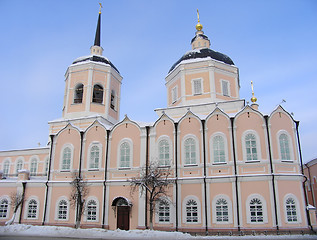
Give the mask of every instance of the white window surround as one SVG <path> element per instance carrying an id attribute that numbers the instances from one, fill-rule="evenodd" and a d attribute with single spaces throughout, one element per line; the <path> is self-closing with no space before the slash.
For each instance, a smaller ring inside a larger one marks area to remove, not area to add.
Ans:
<path id="1" fill-rule="evenodd" d="M 43 172 L 45 176 L 48 174 L 49 164 L 49 156 L 47 156 L 44 161 L 44 165 Z"/>
<path id="2" fill-rule="evenodd" d="M 198 138 L 194 135 L 192 134 L 188 134 L 184 136 L 182 140 L 182 158 L 182 166 L 198 166 L 200 163 L 200 151 Z M 191 138 L 195 141 L 196 159 L 196 163 L 194 164 L 186 164 L 185 159 L 186 154 L 185 153 L 185 141 L 190 138 Z"/>
<path id="3" fill-rule="evenodd" d="M 133 141 L 129 138 L 123 138 L 119 143 L 117 149 L 117 168 L 120 169 L 124 170 L 125 169 L 131 169 L 133 165 Z M 130 150 L 130 163 L 129 167 L 120 167 L 121 155 L 121 145 L 125 142 L 129 144 Z"/>
<path id="4" fill-rule="evenodd" d="M 216 132 L 210 136 L 210 146 L 209 144 L 210 150 L 210 162 L 213 164 L 219 164 L 228 163 L 228 151 L 227 138 L 225 134 L 221 132 Z M 224 144 L 225 158 L 225 162 L 215 162 L 214 159 L 214 150 L 213 146 L 214 142 L 214 138 L 216 137 L 219 136 L 223 137 Z"/>
<path id="5" fill-rule="evenodd" d="M 288 161 L 293 162 L 294 158 L 294 154 L 293 149 L 292 139 L 289 133 L 285 130 L 279 130 L 277 133 L 276 137 L 277 137 L 278 154 L 280 160 L 283 161 Z M 279 138 L 281 134 L 285 134 L 288 138 L 288 145 L 290 154 L 290 158 L 292 159 L 286 160 L 282 160 L 281 151 L 280 142 Z"/>
<path id="6" fill-rule="evenodd" d="M 174 222 L 174 218 L 173 218 L 175 214 L 174 210 L 175 210 L 173 206 L 172 201 L 171 202 L 170 198 L 166 197 L 162 197 L 159 199 L 160 200 L 156 202 L 155 207 L 155 222 L 158 224 L 169 224 Z M 160 222 L 159 219 L 159 205 L 160 201 L 166 201 L 169 205 L 169 221 L 167 222 Z"/>
<path id="7" fill-rule="evenodd" d="M 103 158 L 102 153 L 103 153 L 102 150 L 102 144 L 99 142 L 95 141 L 91 143 L 88 148 L 87 159 L 87 169 L 90 170 L 99 170 L 101 167 L 101 163 Z M 98 167 L 96 168 L 90 168 L 91 155 L 91 151 L 92 147 L 93 147 L 96 146 L 99 148 L 99 158 Z"/>
<path id="8" fill-rule="evenodd" d="M 192 195 L 189 195 L 185 197 L 182 203 L 182 222 L 185 224 L 200 224 L 201 222 L 201 215 L 202 213 L 201 208 L 201 204 L 199 200 L 196 196 Z M 186 218 L 187 216 L 186 208 L 187 202 L 190 200 L 194 200 L 197 204 L 198 221 L 196 222 L 187 222 Z"/>
<path id="9" fill-rule="evenodd" d="M 72 171 L 74 152 L 74 146 L 72 144 L 68 143 L 66 143 L 66 145 L 65 143 L 61 149 L 60 156 L 59 167 L 59 171 L 64 172 L 68 172 Z M 69 147 L 71 151 L 71 152 L 70 168 L 68 169 L 62 169 L 63 163 L 63 156 L 65 148 L 66 148 Z"/>
<path id="10" fill-rule="evenodd" d="M 267 207 L 265 199 L 260 195 L 258 194 L 250 194 L 247 199 L 245 205 L 246 203 L 246 209 L 247 223 L 250 224 L 264 224 L 268 223 Z M 252 199 L 256 199 L 255 198 L 259 199 L 261 201 L 262 205 L 263 218 L 263 222 L 251 222 L 251 218 L 250 203 Z"/>
<path id="11" fill-rule="evenodd" d="M 192 88 L 192 95 L 199 95 L 203 94 L 204 91 L 203 86 L 203 79 L 201 78 L 196 78 L 198 79 L 193 79 L 191 80 Z"/>
<path id="12" fill-rule="evenodd" d="M 283 199 L 283 205 L 284 215 L 285 223 L 290 224 L 295 224 L 302 223 L 301 214 L 299 203 L 298 199 L 297 198 L 294 194 L 286 194 Z M 287 220 L 287 216 L 286 201 L 288 198 L 292 198 L 295 202 L 296 209 L 297 221 L 290 222 Z"/>
<path id="13" fill-rule="evenodd" d="M 233 223 L 233 218 L 232 203 L 230 199 L 227 195 L 220 194 L 215 196 L 212 201 L 212 222 L 215 224 L 229 224 Z M 226 222 L 219 222 L 217 221 L 216 210 L 216 204 L 219 199 L 223 199 L 227 201 L 228 205 L 228 221 Z"/>
<path id="14" fill-rule="evenodd" d="M 221 79 L 221 93 L 223 96 L 227 96 L 229 97 L 231 96 L 230 87 L 230 81 Z M 224 88 L 224 84 L 226 84 L 227 88 L 227 95 Z"/>
<path id="15" fill-rule="evenodd" d="M 70 205 L 68 198 L 65 196 L 61 196 L 61 198 L 60 196 L 56 202 L 55 207 L 55 220 L 58 221 L 68 221 L 69 217 Z M 62 200 L 66 201 L 67 205 L 67 210 L 66 219 L 60 219 L 58 218 L 59 212 L 59 204 Z"/>
<path id="16" fill-rule="evenodd" d="M 24 158 L 23 157 L 19 157 L 16 159 L 15 170 L 16 176 L 18 174 L 18 170 L 19 170 L 23 169 L 24 165 Z M 21 166 L 21 168 L 18 167 Z"/>
<path id="17" fill-rule="evenodd" d="M 98 198 L 97 198 L 93 196 L 89 197 L 88 197 L 85 203 L 84 219 L 84 221 L 89 222 L 99 222 L 99 203 Z M 94 201 L 95 201 L 96 205 L 96 220 L 89 220 L 87 219 L 88 213 L 87 214 L 88 207 L 87 209 L 88 204 L 91 200 Z"/>
<path id="18" fill-rule="evenodd" d="M 173 87 L 171 91 L 171 95 L 172 103 L 175 103 L 178 99 L 178 86 L 177 85 Z"/>
<path id="19" fill-rule="evenodd" d="M 10 215 L 10 212 L 11 208 L 10 203 L 11 201 L 9 196 L 5 195 L 3 196 L 1 196 L 0 199 L 0 205 L 1 205 L 3 200 L 7 200 L 7 210 L 6 217 L 0 217 L 0 219 L 8 219 Z"/>
<path id="20" fill-rule="evenodd" d="M 6 158 L 3 162 L 2 166 L 3 172 L 3 176 L 5 176 L 5 177 L 10 174 L 11 159 L 10 158 Z"/>
<path id="21" fill-rule="evenodd" d="M 40 160 L 38 156 L 36 155 L 32 156 L 29 160 L 29 164 L 30 176 L 36 176 L 36 175 L 38 172 L 38 167 Z M 34 169 L 34 166 L 37 167 L 35 169 L 36 171 L 35 172 L 31 170 Z M 36 165 L 34 165 L 34 163 L 35 161 L 36 163 Z"/>
<path id="22" fill-rule="evenodd" d="M 261 150 L 260 139 L 258 133 L 256 131 L 252 130 L 245 130 L 247 131 L 243 132 L 241 139 L 242 143 L 243 157 L 243 161 L 246 162 L 256 162 L 261 161 L 261 155 L 262 157 Z M 248 134 L 253 134 L 255 136 L 256 140 L 257 158 L 259 159 L 255 160 L 247 160 L 247 156 L 246 147 L 245 139 Z"/>
<path id="23" fill-rule="evenodd" d="M 27 199 L 24 211 L 24 219 L 31 219 L 35 220 L 38 219 L 39 215 L 40 207 L 40 202 L 37 196 L 31 196 Z M 34 218 L 29 218 L 28 216 L 29 204 L 31 200 L 35 200 L 37 205 L 36 217 Z"/>
<path id="24" fill-rule="evenodd" d="M 171 166 L 172 164 L 172 159 L 173 153 L 172 142 L 169 136 L 165 135 L 160 136 L 157 140 L 156 145 L 157 155 L 158 163 L 160 159 L 159 157 L 160 151 L 160 142 L 164 140 L 166 140 L 169 146 L 169 164 L 167 165 L 162 165 L 162 167 L 165 166 Z M 159 166 L 161 166 L 160 164 Z"/>

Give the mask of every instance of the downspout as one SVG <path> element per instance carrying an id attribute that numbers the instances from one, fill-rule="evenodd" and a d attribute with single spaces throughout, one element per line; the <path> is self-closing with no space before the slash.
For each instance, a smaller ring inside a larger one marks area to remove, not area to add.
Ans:
<path id="1" fill-rule="evenodd" d="M 104 228 L 105 224 L 105 216 L 106 200 L 106 188 L 107 174 L 108 158 L 109 140 L 110 130 L 107 130 L 106 144 L 105 167 L 105 172 L 103 186 L 104 184 L 104 195 L 103 200 L 104 198 L 103 205 L 103 215 L 102 224 L 102 228 Z"/>
<path id="2" fill-rule="evenodd" d="M 21 210 L 19 216 L 19 224 L 21 224 L 21 220 L 23 211 L 24 204 L 25 190 L 27 182 L 22 182 L 22 198 L 23 200 L 21 204 Z"/>
<path id="3" fill-rule="evenodd" d="M 54 139 L 54 135 L 50 135 L 51 141 L 50 148 L 49 163 L 48 167 L 47 180 L 45 184 L 46 186 L 45 202 L 44 205 L 44 211 L 42 225 L 45 225 L 46 217 L 47 206 L 48 194 L 49 188 L 48 183 L 50 179 L 50 174 L 52 158 L 53 150 Z"/>
<path id="4" fill-rule="evenodd" d="M 201 120 L 202 125 L 203 143 L 203 152 L 204 170 L 204 191 L 205 209 L 205 221 L 206 227 L 205 225 L 206 234 L 208 234 L 208 221 L 207 212 L 208 214 L 207 207 L 207 193 L 206 178 L 207 174 L 206 169 L 206 149 L 205 132 L 205 120 Z"/>
<path id="5" fill-rule="evenodd" d="M 151 127 L 147 126 L 146 127 L 146 176 L 148 175 L 149 159 L 149 128 Z M 145 195 L 145 228 L 148 229 L 148 193 L 146 190 Z"/>
<path id="6" fill-rule="evenodd" d="M 177 134 L 178 130 L 178 122 L 174 123 L 175 133 L 175 147 L 174 145 L 175 153 L 175 183 L 176 199 L 176 211 L 175 216 L 176 214 L 176 220 L 175 225 L 176 223 L 176 229 L 174 230 L 178 231 L 178 198 L 178 185 L 177 181 L 178 177 L 178 144 L 178 138 Z"/>
<path id="7" fill-rule="evenodd" d="M 240 224 L 239 204 L 238 186 L 238 178 L 237 171 L 236 154 L 235 146 L 234 135 L 234 118 L 232 117 L 230 118 L 231 122 L 231 126 L 232 142 L 233 158 L 234 162 L 234 166 L 235 182 L 236 197 L 237 211 L 237 221 L 238 229 L 239 233 L 241 231 Z"/>
<path id="8" fill-rule="evenodd" d="M 301 172 L 303 176 L 304 177 L 305 177 L 304 174 L 303 163 L 302 159 L 301 144 L 300 146 L 299 132 L 298 127 L 299 129 L 299 121 L 295 121 L 296 127 L 297 138 L 299 151 L 299 154 L 301 166 Z M 303 186 L 305 200 L 306 206 L 305 205 L 307 220 L 308 224 L 312 232 L 313 231 L 314 231 L 312 227 L 310 218 L 309 214 L 309 210 L 307 208 L 308 204 L 307 199 L 307 195 L 305 187 L 305 183 L 307 179 L 306 177 L 306 179 L 302 184 L 302 188 Z"/>
<path id="9" fill-rule="evenodd" d="M 271 146 L 269 130 L 268 125 L 268 117 L 266 114 L 264 117 L 265 119 L 267 135 L 268 147 L 269 153 L 270 167 L 272 179 L 272 187 L 273 191 L 274 205 L 275 219 L 277 233 L 279 230 L 278 220 L 277 207 L 276 193 L 275 184 L 275 178 L 273 166 L 272 157 Z"/>

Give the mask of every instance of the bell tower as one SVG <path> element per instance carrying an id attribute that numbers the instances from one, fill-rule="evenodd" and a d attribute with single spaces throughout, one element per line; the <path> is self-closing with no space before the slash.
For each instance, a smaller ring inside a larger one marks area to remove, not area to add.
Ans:
<path id="1" fill-rule="evenodd" d="M 109 59 L 103 56 L 103 49 L 100 45 L 101 31 L 101 3 L 99 12 L 94 44 L 90 49 L 90 55 L 78 58 L 69 66 L 65 74 L 65 88 L 63 110 L 63 119 L 70 119 L 95 116 L 101 116 L 107 120 L 110 124 L 114 124 L 119 121 L 120 113 L 120 101 L 122 78 L 117 68 L 111 63 Z"/>

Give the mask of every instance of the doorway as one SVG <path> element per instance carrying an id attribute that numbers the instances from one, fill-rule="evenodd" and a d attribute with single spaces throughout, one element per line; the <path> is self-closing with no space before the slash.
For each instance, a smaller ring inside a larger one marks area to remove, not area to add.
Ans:
<path id="1" fill-rule="evenodd" d="M 129 215 L 130 207 L 128 206 L 117 206 L 117 228 L 123 230 L 129 230 Z"/>

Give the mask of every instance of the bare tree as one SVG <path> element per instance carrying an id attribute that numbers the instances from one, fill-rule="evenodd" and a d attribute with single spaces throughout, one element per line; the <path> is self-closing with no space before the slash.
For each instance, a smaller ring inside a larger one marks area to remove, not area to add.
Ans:
<path id="1" fill-rule="evenodd" d="M 142 167 L 139 177 L 130 179 L 131 193 L 138 191 L 139 188 L 142 196 L 146 196 L 146 193 L 148 193 L 148 198 L 150 210 L 150 229 L 153 230 L 153 219 L 155 207 L 155 203 L 162 197 L 168 196 L 168 189 L 174 181 L 171 177 L 171 171 L 169 168 L 165 168 L 159 167 L 157 162 L 151 162 L 148 167 Z"/>
<path id="2" fill-rule="evenodd" d="M 10 203 L 10 204 L 13 208 L 13 215 L 11 219 L 4 224 L 9 225 L 10 225 L 14 222 L 16 215 L 17 211 L 24 201 L 24 192 L 12 192 L 10 195 L 11 200 Z"/>
<path id="3" fill-rule="evenodd" d="M 70 199 L 70 203 L 73 208 L 75 208 L 76 212 L 76 221 L 75 228 L 79 228 L 82 216 L 84 209 L 85 199 L 88 194 L 88 189 L 87 182 L 83 180 L 82 176 L 75 172 L 73 174 L 73 181 L 70 183 L 72 187 Z"/>

